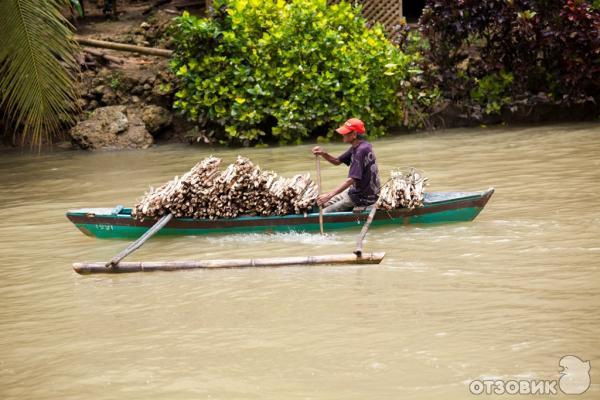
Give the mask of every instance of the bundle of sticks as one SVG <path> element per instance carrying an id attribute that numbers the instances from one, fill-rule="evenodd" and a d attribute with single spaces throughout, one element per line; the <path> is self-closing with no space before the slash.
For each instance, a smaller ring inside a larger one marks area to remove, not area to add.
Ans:
<path id="1" fill-rule="evenodd" d="M 378 202 L 378 208 L 388 210 L 399 208 L 405 208 L 412 209 L 423 206 L 424 193 L 424 189 L 426 185 L 427 178 L 423 177 L 423 174 L 414 168 L 410 168 L 408 172 L 403 171 L 398 169 L 391 171 L 391 179 L 381 188 L 380 195 Z"/>
<path id="2" fill-rule="evenodd" d="M 235 163 L 229 165 L 224 171 L 220 170 L 221 159 L 211 156 L 201 161 L 188 172 L 155 189 L 151 188 L 133 209 L 132 214 L 135 219 L 155 218 L 171 212 L 175 217 L 204 218 L 212 219 L 221 218 L 232 218 L 242 215 L 272 215 L 301 214 L 310 211 L 318 194 L 318 189 L 309 174 L 297 175 L 291 178 L 284 178 L 271 171 L 263 171 L 246 158 L 239 156 Z"/>

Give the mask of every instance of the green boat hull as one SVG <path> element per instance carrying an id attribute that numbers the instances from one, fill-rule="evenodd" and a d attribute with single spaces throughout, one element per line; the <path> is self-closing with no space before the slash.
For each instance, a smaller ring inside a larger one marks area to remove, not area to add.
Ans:
<path id="1" fill-rule="evenodd" d="M 427 193 L 425 197 L 424 206 L 413 210 L 401 209 L 389 211 L 377 211 L 371 226 L 422 224 L 438 224 L 470 221 L 477 217 L 493 193 L 493 189 L 481 192 L 449 192 Z M 298 232 L 319 232 L 319 213 L 311 213 L 304 215 L 295 215 L 260 217 L 247 216 L 230 219 L 207 220 L 201 219 L 178 218 L 171 221 L 156 234 L 162 236 L 176 236 L 247 233 Z M 114 209 L 98 208 L 86 208 L 67 212 L 67 218 L 73 222 L 75 226 L 88 236 L 106 239 L 129 239 L 138 238 L 154 224 L 155 220 L 137 221 L 131 217 L 131 209 L 119 207 Z M 360 229 L 366 220 L 369 212 L 368 210 L 324 214 L 324 229 L 328 231 L 344 229 Z"/>

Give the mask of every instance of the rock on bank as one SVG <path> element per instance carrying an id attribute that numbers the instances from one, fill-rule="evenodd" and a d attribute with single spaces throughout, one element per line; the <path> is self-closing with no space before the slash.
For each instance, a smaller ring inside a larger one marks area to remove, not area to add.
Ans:
<path id="1" fill-rule="evenodd" d="M 148 148 L 154 143 L 154 139 L 149 131 L 156 132 L 170 125 L 171 121 L 170 114 L 161 107 L 153 105 L 142 108 L 133 106 L 129 106 L 108 106 L 95 109 L 89 118 L 80 122 L 70 130 L 73 142 L 83 149 L 94 150 L 111 150 L 125 148 Z"/>

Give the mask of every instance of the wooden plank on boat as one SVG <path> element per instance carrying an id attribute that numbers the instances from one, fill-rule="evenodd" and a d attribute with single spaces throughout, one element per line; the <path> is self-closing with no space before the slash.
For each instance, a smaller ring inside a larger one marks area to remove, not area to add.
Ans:
<path id="1" fill-rule="evenodd" d="M 376 253 L 365 253 L 362 257 L 358 257 L 354 254 L 341 254 L 301 257 L 296 257 L 245 259 L 213 260 L 197 261 L 169 261 L 147 262 L 122 262 L 114 267 L 109 269 L 105 267 L 105 262 L 74 263 L 73 267 L 76 272 L 80 274 L 145 272 L 156 271 L 167 271 L 197 269 L 238 268 L 253 267 L 276 267 L 297 265 L 350 264 L 379 264 L 385 256 L 384 252 Z"/>

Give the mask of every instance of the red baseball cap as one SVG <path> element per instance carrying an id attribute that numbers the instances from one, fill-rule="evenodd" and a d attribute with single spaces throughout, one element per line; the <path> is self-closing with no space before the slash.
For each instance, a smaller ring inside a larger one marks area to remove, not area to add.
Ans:
<path id="1" fill-rule="evenodd" d="M 342 135 L 345 135 L 349 133 L 354 131 L 360 134 L 364 134 L 365 130 L 364 123 L 360 119 L 354 118 L 349 118 L 343 125 L 335 130 Z"/>

